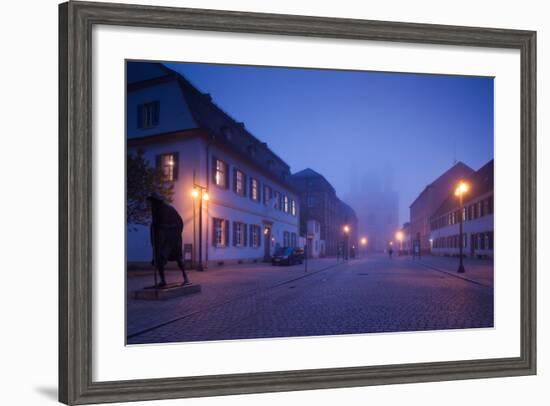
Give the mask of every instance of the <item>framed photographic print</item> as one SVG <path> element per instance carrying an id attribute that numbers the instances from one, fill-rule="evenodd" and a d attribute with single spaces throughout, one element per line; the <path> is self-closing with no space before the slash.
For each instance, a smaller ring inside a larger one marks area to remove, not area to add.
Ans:
<path id="1" fill-rule="evenodd" d="M 60 402 L 73 404 L 144 400 L 536 374 L 536 189 L 536 82 L 535 32 L 526 31 L 99 3 L 71 2 L 60 4 L 60 360 Z"/>

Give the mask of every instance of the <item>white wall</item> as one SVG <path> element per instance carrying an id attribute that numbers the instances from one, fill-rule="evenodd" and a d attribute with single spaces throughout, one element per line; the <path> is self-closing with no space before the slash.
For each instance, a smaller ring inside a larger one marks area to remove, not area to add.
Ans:
<path id="1" fill-rule="evenodd" d="M 55 405 L 57 378 L 57 74 L 57 0 L 30 0 L 25 2 L 11 2 L 4 5 L 3 12 L 6 17 L 0 26 L 2 42 L 2 62 L 0 66 L 2 82 L 1 110 L 5 113 L 2 137 L 4 148 L 10 151 L 0 162 L 3 197 L 0 201 L 2 262 L 5 286 L 0 297 L 2 332 L 0 351 L 2 377 L 4 381 L 1 404 L 16 405 Z M 548 179 L 550 175 L 548 124 L 550 52 L 550 24 L 546 2 L 529 0 L 511 2 L 466 0 L 453 3 L 433 0 L 368 2 L 341 0 L 337 2 L 320 2 L 316 0 L 191 0 L 183 1 L 127 0 L 127 2 L 257 11 L 450 24 L 539 30 L 538 44 L 539 221 L 539 273 L 538 277 L 539 375 L 535 377 L 522 377 L 331 390 L 134 403 L 138 406 L 169 405 L 235 405 L 244 406 L 292 404 L 345 405 L 436 405 L 457 406 L 486 404 L 511 405 L 523 404 L 542 405 L 547 404 L 550 381 L 550 351 L 545 343 L 549 341 L 550 280 L 546 271 L 550 268 L 549 251 L 550 237 L 543 231 L 550 228 L 548 210 L 542 210 L 550 205 Z M 33 213 L 24 217 L 12 214 L 18 211 Z M 28 164 L 21 165 L 22 150 Z"/>
<path id="2" fill-rule="evenodd" d="M 187 104 L 176 81 L 171 81 L 152 87 L 144 88 L 130 92 L 127 101 L 127 129 L 129 138 L 143 137 L 156 134 L 196 128 L 197 126 L 187 106 Z M 155 101 L 160 101 L 159 114 L 159 125 L 151 128 L 139 128 L 137 121 L 137 112 L 139 103 L 140 104 Z"/>

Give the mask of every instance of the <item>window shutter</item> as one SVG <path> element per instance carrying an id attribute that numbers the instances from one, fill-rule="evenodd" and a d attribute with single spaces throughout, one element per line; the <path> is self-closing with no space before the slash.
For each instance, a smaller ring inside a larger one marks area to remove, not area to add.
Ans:
<path id="1" fill-rule="evenodd" d="M 212 220 L 212 246 L 216 247 L 216 233 L 219 220 L 214 218 Z"/>
<path id="2" fill-rule="evenodd" d="M 251 247 L 253 246 L 254 234 L 254 225 L 250 224 L 249 227 L 250 230 L 249 235 L 250 235 L 249 242 L 249 246 Z"/>
<path id="3" fill-rule="evenodd" d="M 243 173 L 243 196 L 246 197 L 247 195 L 247 175 Z"/>
<path id="4" fill-rule="evenodd" d="M 229 240 L 229 232 L 230 224 L 229 220 L 224 220 L 225 222 L 226 227 L 225 228 L 225 246 L 229 246 L 230 245 Z"/>
<path id="5" fill-rule="evenodd" d="M 257 202 L 261 202 L 262 200 L 262 189 L 260 181 L 258 179 L 257 184 Z"/>
<path id="6" fill-rule="evenodd" d="M 161 168 L 161 157 L 163 156 L 159 155 L 156 155 L 155 160 L 155 168 L 158 170 L 162 169 Z"/>
<path id="7" fill-rule="evenodd" d="M 173 155 L 174 162 L 173 171 L 173 180 L 177 180 L 178 179 L 179 167 L 179 152 L 174 152 Z"/>
<path id="8" fill-rule="evenodd" d="M 137 107 L 137 128 L 143 128 L 143 105 L 141 104 L 140 103 Z"/>
<path id="9" fill-rule="evenodd" d="M 212 158 L 211 172 L 212 180 L 213 184 L 216 184 L 216 164 L 217 158 L 218 157 L 214 156 Z"/>
<path id="10" fill-rule="evenodd" d="M 261 226 L 255 226 L 257 227 L 258 237 L 258 247 L 261 247 L 262 245 L 262 243 L 263 235 Z"/>
<path id="11" fill-rule="evenodd" d="M 230 168 L 229 164 L 225 163 L 224 162 L 225 168 L 225 179 L 226 185 L 225 183 L 225 188 L 228 189 L 230 188 Z"/>
<path id="12" fill-rule="evenodd" d="M 246 247 L 247 245 L 247 225 L 243 223 L 243 231 L 242 229 L 243 235 L 243 246 Z"/>
<path id="13" fill-rule="evenodd" d="M 233 191 L 236 192 L 237 192 L 237 170 L 235 167 L 233 170 Z"/>
<path id="14" fill-rule="evenodd" d="M 233 246 L 237 246 L 237 222 L 233 222 Z"/>

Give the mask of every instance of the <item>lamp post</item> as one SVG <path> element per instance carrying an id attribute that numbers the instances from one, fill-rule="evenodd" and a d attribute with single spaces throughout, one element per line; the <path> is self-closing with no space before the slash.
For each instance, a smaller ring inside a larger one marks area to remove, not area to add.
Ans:
<path id="1" fill-rule="evenodd" d="M 344 242 L 345 246 L 345 259 L 348 260 L 349 258 L 349 236 L 350 228 L 348 225 L 344 225 L 343 227 L 343 231 L 345 236 Z"/>
<path id="2" fill-rule="evenodd" d="M 459 261 L 460 259 L 459 266 L 457 272 L 460 273 L 464 273 L 465 269 L 463 263 L 463 248 L 464 244 L 463 229 L 464 214 L 463 195 L 468 192 L 469 186 L 466 182 L 461 181 L 455 190 L 455 194 L 459 199 L 460 212 L 459 213 Z"/>
<path id="3" fill-rule="evenodd" d="M 204 270 L 202 255 L 202 223 L 203 201 L 207 202 L 209 200 L 209 196 L 207 191 L 205 187 L 195 184 L 193 190 L 191 194 L 194 200 L 199 199 L 199 204 L 198 233 L 198 256 L 197 271 L 203 272 Z"/>
<path id="4" fill-rule="evenodd" d="M 401 253 L 403 250 L 403 243 L 404 235 L 402 231 L 400 229 L 398 232 L 397 230 L 395 237 L 398 242 L 399 242 L 399 248 L 398 255 L 401 255 Z"/>
<path id="5" fill-rule="evenodd" d="M 362 237 L 360 241 L 360 243 L 363 248 L 363 255 L 366 251 L 366 248 L 368 240 L 367 241 L 367 237 Z"/>

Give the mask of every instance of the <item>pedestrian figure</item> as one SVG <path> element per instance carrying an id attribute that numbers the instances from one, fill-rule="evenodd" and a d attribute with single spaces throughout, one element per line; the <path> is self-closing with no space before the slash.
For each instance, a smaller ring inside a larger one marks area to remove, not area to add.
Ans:
<path id="1" fill-rule="evenodd" d="M 165 202 L 163 197 L 153 192 L 147 199 L 151 206 L 152 221 L 150 231 L 151 244 L 153 249 L 153 257 L 152 264 L 156 268 L 155 275 L 155 286 L 160 287 L 166 286 L 166 282 L 164 270 L 165 266 L 168 261 L 175 261 L 182 273 L 184 285 L 190 283 L 184 267 L 182 248 L 182 241 L 183 223 L 182 219 L 175 208 Z M 156 272 L 157 270 L 161 281 L 157 284 L 157 276 Z"/>
<path id="2" fill-rule="evenodd" d="M 392 247 L 391 246 L 388 250 L 389 258 L 392 259 L 393 251 Z"/>
<path id="3" fill-rule="evenodd" d="M 420 259 L 420 248 L 419 244 L 414 244 L 413 251 L 413 259 L 417 257 Z"/>

